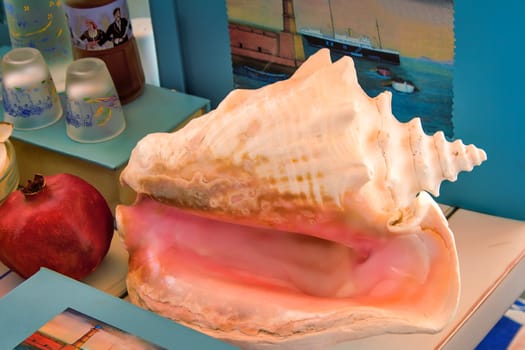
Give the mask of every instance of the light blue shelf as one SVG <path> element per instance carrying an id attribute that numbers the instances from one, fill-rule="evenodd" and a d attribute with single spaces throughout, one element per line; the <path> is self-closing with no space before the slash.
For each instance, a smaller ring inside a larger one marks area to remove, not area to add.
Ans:
<path id="1" fill-rule="evenodd" d="M 125 130 L 118 137 L 104 142 L 91 144 L 79 143 L 72 140 L 66 135 L 66 124 L 64 116 L 55 124 L 41 129 L 29 131 L 15 130 L 11 138 L 38 146 L 58 153 L 67 155 L 91 162 L 113 170 L 122 166 L 128 161 L 130 154 L 136 143 L 148 133 L 172 131 L 185 122 L 188 118 L 201 110 L 209 111 L 209 100 L 203 98 L 185 94 L 154 86 L 146 85 L 144 93 L 138 99 L 123 107 L 127 125 Z M 3 107 L 0 106 L 1 115 L 3 119 Z"/>

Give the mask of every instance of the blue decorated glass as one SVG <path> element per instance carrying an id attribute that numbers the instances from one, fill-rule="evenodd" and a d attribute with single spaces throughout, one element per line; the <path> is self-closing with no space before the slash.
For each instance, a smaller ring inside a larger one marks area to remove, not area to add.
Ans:
<path id="1" fill-rule="evenodd" d="M 63 111 L 55 86 L 47 65 L 38 49 L 28 48 L 15 48 L 6 53 L 2 59 L 2 73 L 3 87 L 2 92 L 4 112 L 4 121 L 12 123 L 15 129 L 36 129 L 48 126 L 59 120 Z"/>
<path id="2" fill-rule="evenodd" d="M 125 128 L 126 124 L 123 110 L 113 81 L 105 62 L 98 58 L 82 58 L 75 61 L 68 67 L 66 77 L 66 91 L 67 101 L 66 112 L 67 134 L 72 140 L 85 143 L 103 142 L 119 135 Z"/>
<path id="3" fill-rule="evenodd" d="M 38 49 L 43 56 L 48 66 L 58 91 L 63 92 L 65 84 L 65 74 L 67 65 L 73 61 L 70 30 L 62 1 L 58 0 L 3 0 L 4 7 L 12 48 L 30 47 Z"/>

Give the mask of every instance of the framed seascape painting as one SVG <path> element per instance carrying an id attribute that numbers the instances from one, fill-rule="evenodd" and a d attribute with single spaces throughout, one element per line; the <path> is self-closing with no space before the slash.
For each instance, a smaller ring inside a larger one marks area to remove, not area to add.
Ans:
<path id="1" fill-rule="evenodd" d="M 453 94 L 452 86 L 454 59 L 454 0 L 373 0 L 369 1 L 351 0 L 227 0 L 230 41 L 235 87 L 255 88 L 287 78 L 312 54 L 321 48 L 330 48 L 333 61 L 349 55 L 354 61 L 360 84 L 371 97 L 385 90 L 393 92 L 393 113 L 401 122 L 420 116 L 425 132 L 432 134 L 441 129 L 449 139 L 454 137 L 454 128 L 452 116 Z"/>
<path id="2" fill-rule="evenodd" d="M 129 350 L 161 350 L 165 349 L 123 330 L 89 316 L 72 308 L 68 308 L 47 322 L 41 327 L 12 349 L 15 350 L 59 349 L 109 350 L 126 349 Z"/>

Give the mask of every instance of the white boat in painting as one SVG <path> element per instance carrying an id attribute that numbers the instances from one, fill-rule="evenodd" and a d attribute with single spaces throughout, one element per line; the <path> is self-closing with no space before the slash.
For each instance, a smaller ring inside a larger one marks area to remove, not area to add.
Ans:
<path id="1" fill-rule="evenodd" d="M 409 80 L 399 79 L 393 79 L 391 83 L 391 87 L 396 91 L 409 94 L 413 93 L 416 89 L 414 83 Z"/>

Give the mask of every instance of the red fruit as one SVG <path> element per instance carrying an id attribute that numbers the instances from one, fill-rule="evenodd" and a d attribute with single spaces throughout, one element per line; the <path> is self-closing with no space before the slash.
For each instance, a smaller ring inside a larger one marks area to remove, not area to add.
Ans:
<path id="1" fill-rule="evenodd" d="M 38 271 L 40 267 L 45 267 L 79 280 L 94 271 L 108 252 L 114 230 L 113 216 L 107 202 L 97 189 L 81 178 L 70 174 L 63 173 L 44 177 L 39 175 L 22 190 L 12 192 L 0 206 L 0 261 L 26 279 Z"/>

